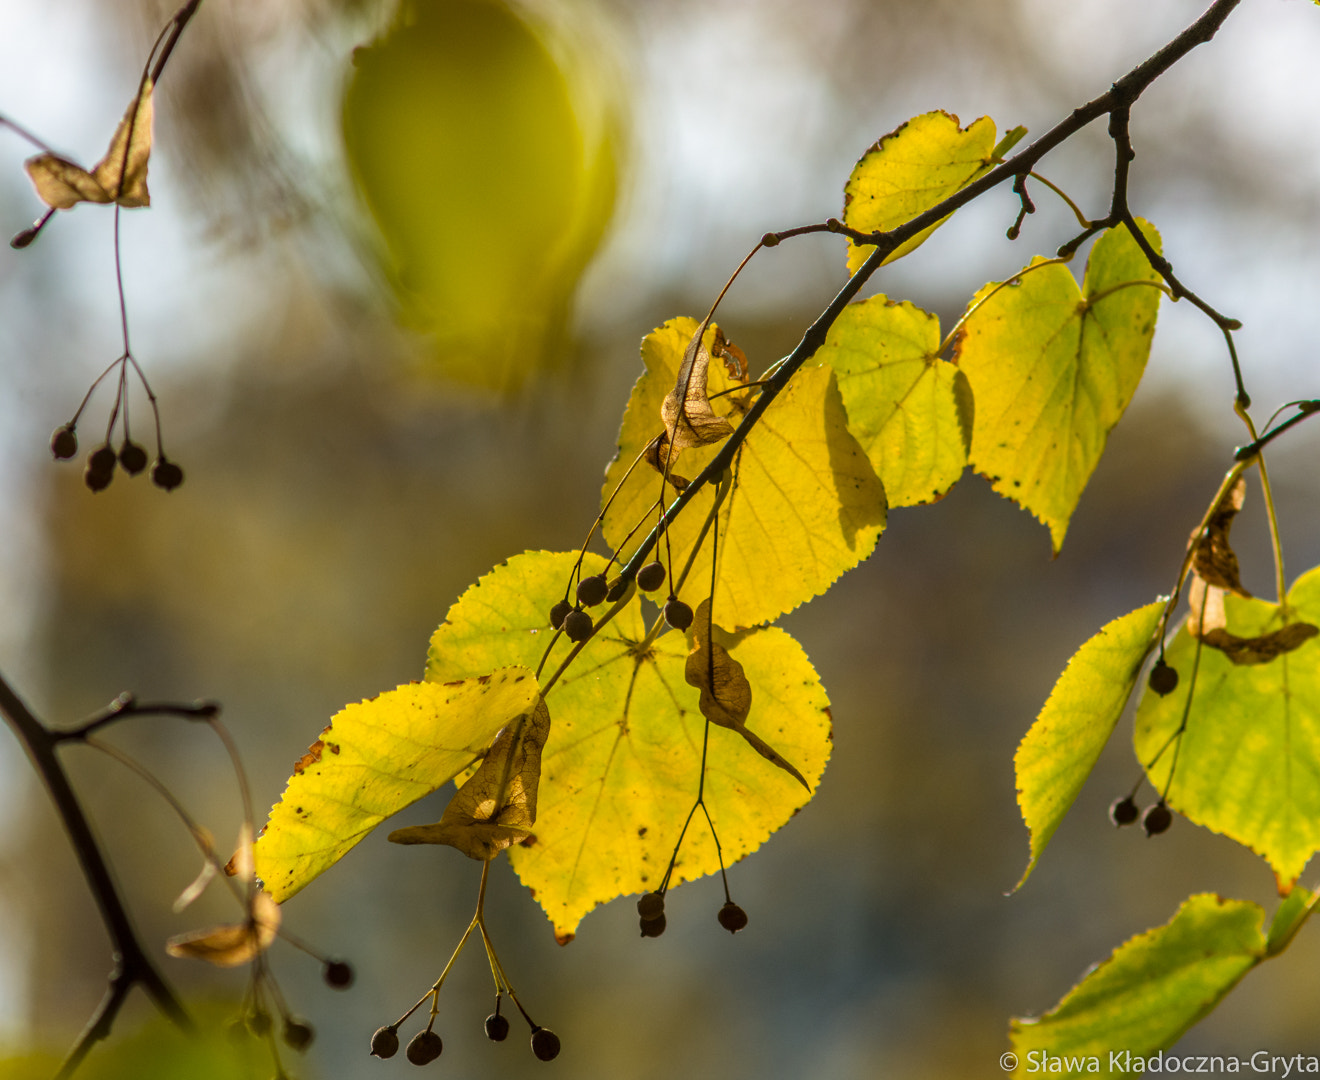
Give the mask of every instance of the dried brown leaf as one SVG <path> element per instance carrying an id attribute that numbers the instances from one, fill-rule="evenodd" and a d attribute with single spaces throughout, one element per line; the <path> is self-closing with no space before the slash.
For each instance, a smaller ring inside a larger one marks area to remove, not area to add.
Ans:
<path id="1" fill-rule="evenodd" d="M 685 681 L 700 690 L 699 709 L 710 722 L 737 732 L 762 756 L 794 777 L 810 791 L 810 785 L 796 768 L 758 735 L 745 727 L 752 703 L 752 689 L 742 666 L 707 630 L 710 625 L 710 607 L 707 599 L 699 605 L 692 624 L 694 644 L 685 664 Z"/>
<path id="2" fill-rule="evenodd" d="M 708 398 L 708 372 L 711 356 L 702 338 L 710 321 L 708 316 L 698 327 L 687 347 L 677 375 L 675 386 L 662 403 L 661 414 L 674 453 L 693 447 L 708 445 L 726 438 L 734 430 L 728 420 L 714 413 Z"/>
<path id="3" fill-rule="evenodd" d="M 1238 560 L 1229 543 L 1229 532 L 1234 518 L 1244 505 L 1246 486 L 1245 478 L 1239 476 L 1235 483 L 1224 493 L 1204 529 L 1194 533 L 1191 539 L 1193 550 L 1193 568 L 1196 574 L 1209 585 L 1230 591 L 1242 597 L 1252 596 L 1241 586 Z"/>
<path id="4" fill-rule="evenodd" d="M 106 154 L 90 172 L 70 161 L 52 153 L 42 154 L 25 161 L 25 168 L 39 196 L 45 204 L 53 209 L 68 209 L 84 201 L 100 204 L 117 203 L 126 208 L 150 206 L 147 184 L 147 171 L 152 142 L 153 84 L 149 77 L 143 81 L 137 94 L 117 127 Z"/>
<path id="5" fill-rule="evenodd" d="M 535 823 L 541 752 L 550 731 L 550 715 L 543 699 L 539 699 L 534 710 L 516 718 L 502 729 L 474 774 L 457 790 L 438 823 L 396 829 L 387 836 L 391 842 L 403 844 L 447 844 L 478 860 L 488 861 L 514 843 L 525 843 L 532 839 L 531 826 Z"/>
<path id="6" fill-rule="evenodd" d="M 173 937 L 166 944 L 166 951 L 174 957 L 200 959 L 220 967 L 232 967 L 247 963 L 269 947 L 277 935 L 281 919 L 281 908 L 266 892 L 258 891 L 253 896 L 250 915 L 243 924 L 226 924 Z"/>
<path id="7" fill-rule="evenodd" d="M 1295 650 L 1312 637 L 1320 633 L 1320 627 L 1304 622 L 1294 622 L 1268 634 L 1250 638 L 1237 637 L 1221 627 L 1208 631 L 1200 638 L 1205 644 L 1222 652 L 1234 665 L 1252 665 L 1269 663 L 1282 654 Z"/>

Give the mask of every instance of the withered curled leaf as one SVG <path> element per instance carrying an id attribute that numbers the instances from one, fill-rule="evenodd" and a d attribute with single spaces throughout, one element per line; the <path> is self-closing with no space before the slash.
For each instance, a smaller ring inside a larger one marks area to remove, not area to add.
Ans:
<path id="1" fill-rule="evenodd" d="M 752 700 L 752 691 L 741 664 L 708 631 L 710 624 L 710 605 L 707 599 L 699 605 L 692 624 L 694 647 L 687 657 L 685 668 L 685 681 L 700 690 L 699 709 L 710 722 L 737 732 L 760 754 L 779 768 L 789 773 L 810 791 L 810 785 L 796 768 L 758 735 L 746 727 Z"/>
<path id="2" fill-rule="evenodd" d="M 25 161 L 25 168 L 40 198 L 50 209 L 68 209 L 84 201 L 100 204 L 116 203 L 126 208 L 145 207 L 151 205 L 147 185 L 147 168 L 152 144 L 153 86 L 151 79 L 146 77 L 118 126 L 105 155 L 91 171 L 52 153 L 44 153 Z"/>
<path id="3" fill-rule="evenodd" d="M 1229 532 L 1233 520 L 1244 504 L 1246 486 L 1245 477 L 1239 476 L 1235 483 L 1221 497 L 1204 529 L 1198 530 L 1191 538 L 1194 571 L 1208 585 L 1230 591 L 1248 599 L 1252 595 L 1241 585 L 1238 560 L 1229 543 Z"/>
<path id="4" fill-rule="evenodd" d="M 488 861 L 511 845 L 529 840 L 535 820 L 541 753 L 550 731 L 550 716 L 543 698 L 539 698 L 533 711 L 520 715 L 503 728 L 475 772 L 456 792 L 438 823 L 392 830 L 387 839 L 402 844 L 449 844 L 474 859 Z"/>
<path id="5" fill-rule="evenodd" d="M 270 946 L 276 937 L 281 919 L 280 906 L 265 891 L 258 891 L 253 894 L 249 918 L 241 924 L 227 924 L 176 936 L 167 941 L 166 950 L 171 956 L 203 960 L 220 967 L 238 966 L 248 962 Z"/>

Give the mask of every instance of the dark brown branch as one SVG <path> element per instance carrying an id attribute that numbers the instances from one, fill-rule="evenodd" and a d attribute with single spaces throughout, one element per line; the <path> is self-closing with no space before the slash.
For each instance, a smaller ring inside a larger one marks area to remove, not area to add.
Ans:
<path id="1" fill-rule="evenodd" d="M 106 1037 L 132 986 L 140 984 L 161 1011 L 183 1029 L 192 1030 L 193 1024 L 172 990 L 149 959 L 132 926 L 104 856 L 55 750 L 62 736 L 41 724 L 0 674 L 0 712 L 21 743 L 55 805 L 111 940 L 115 964 L 106 994 L 57 1075 L 57 1080 L 69 1077 L 97 1041 Z"/>
<path id="2" fill-rule="evenodd" d="M 804 334 L 797 347 L 781 363 L 743 419 L 712 460 L 689 484 L 666 511 L 665 520 L 670 522 L 706 484 L 718 479 L 731 464 L 742 443 L 789 380 L 822 346 L 833 323 L 889 255 L 902 244 L 1010 178 L 1028 175 L 1044 156 L 1098 118 L 1130 107 L 1155 80 L 1197 46 L 1210 41 L 1240 0 L 1216 0 L 1200 17 L 1144 62 L 1138 65 L 1111 86 L 1110 90 L 1075 110 L 1041 137 L 953 195 L 890 231 L 860 235 L 863 242 L 876 248 Z M 619 574 L 622 581 L 631 582 L 658 540 L 659 526 L 648 535 Z M 847 233 L 846 227 L 833 228 L 828 222 L 823 226 L 808 226 L 769 235 L 778 239 L 807 232 L 838 231 Z"/>

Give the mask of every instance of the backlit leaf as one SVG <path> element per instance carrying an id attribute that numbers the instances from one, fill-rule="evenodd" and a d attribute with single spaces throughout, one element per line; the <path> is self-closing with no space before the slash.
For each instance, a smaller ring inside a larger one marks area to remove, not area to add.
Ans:
<path id="1" fill-rule="evenodd" d="M 1159 754 L 1181 723 L 1190 693 L 1193 697 L 1167 802 L 1185 817 L 1250 847 L 1268 861 L 1282 890 L 1289 889 L 1320 844 L 1320 644 L 1308 632 L 1295 649 L 1249 666 L 1238 666 L 1222 652 L 1198 645 L 1184 624 L 1166 651 L 1167 662 L 1181 674 L 1176 690 L 1164 698 L 1146 692 L 1138 709 L 1134 736 L 1137 758 L 1148 765 L 1148 777 L 1157 791 L 1164 788 L 1174 756 L 1171 748 Z M 1228 595 L 1223 599 L 1228 632 L 1243 639 L 1258 638 L 1300 621 L 1320 625 L 1320 570 L 1305 573 L 1289 591 L 1287 615 L 1274 603 Z"/>
<path id="2" fill-rule="evenodd" d="M 856 164 L 845 187 L 844 224 L 863 232 L 888 231 L 951 196 L 991 167 L 995 160 L 995 123 L 988 117 L 981 117 L 963 130 L 957 117 L 941 110 L 916 116 L 876 142 Z M 856 245 L 849 239 L 848 272 L 854 273 L 874 249 L 871 245 Z M 885 262 L 891 262 L 919 246 L 947 217 L 896 249 Z"/>
<path id="3" fill-rule="evenodd" d="M 884 489 L 860 446 L 848 430 L 848 418 L 830 368 L 802 369 L 767 410 L 741 449 L 721 511 L 718 538 L 720 568 L 713 601 L 722 622 L 737 629 L 769 621 L 827 590 L 837 578 L 869 555 L 887 519 Z M 647 337 L 641 350 L 647 369 L 634 387 L 620 432 L 618 454 L 607 470 L 602 502 L 623 482 L 606 515 L 603 528 L 606 541 L 626 553 L 633 551 L 655 522 L 662 482 L 650 469 L 636 469 L 623 481 L 630 465 L 657 433 L 656 417 L 663 397 L 673 388 L 684 351 L 697 325 L 693 319 L 673 319 Z M 716 497 L 708 485 L 672 524 L 658 554 L 667 561 L 672 551 L 671 580 L 676 581 L 687 565 Z M 707 534 L 677 595 L 694 607 L 709 593 L 711 580 L 711 536 Z M 686 450 L 683 460 L 686 475 L 693 476 L 718 452 L 717 446 Z M 715 398 L 714 409 L 732 414 L 746 407 L 742 391 Z M 718 364 L 708 373 L 711 396 L 735 386 Z M 665 502 L 673 499 L 674 489 L 665 488 Z"/>
<path id="4" fill-rule="evenodd" d="M 531 710 L 539 695 L 536 681 L 526 669 L 510 668 L 489 674 L 475 673 L 459 681 L 408 684 L 340 710 L 298 764 L 254 849 L 256 870 L 266 890 L 282 903 L 339 860 L 384 819 L 444 785 L 469 766 L 487 749 L 497 732 L 511 720 Z"/>
<path id="5" fill-rule="evenodd" d="M 1059 824 L 1079 794 L 1120 717 L 1135 684 L 1143 662 L 1153 645 L 1164 603 L 1157 600 L 1107 624 L 1072 656 L 1041 712 L 1019 746 L 1015 758 L 1019 805 L 1031 835 L 1031 858 L 1017 888 L 1026 881 Z"/>
<path id="6" fill-rule="evenodd" d="M 1097 1056 L 1103 1072 L 1117 1075 L 1145 1073 L 1144 1062 L 1133 1063 L 1172 1046 L 1184 1032 L 1208 1013 L 1251 969 L 1275 951 L 1262 929 L 1265 913 L 1257 904 L 1198 893 L 1186 899 L 1170 922 L 1132 938 L 1091 971 L 1052 1010 L 1038 1018 L 1013 1020 L 1010 1033 L 1019 1061 L 1015 1076 L 1035 1073 L 1078 1074 L 1091 1071 L 1084 1061 Z M 1284 919 L 1289 938 L 1306 914 L 1305 905 L 1292 905 Z M 1060 1067 L 1039 1067 L 1044 1053 L 1064 1060 Z M 1065 1069 L 1069 1057 L 1081 1065 Z"/>
<path id="7" fill-rule="evenodd" d="M 528 841 L 535 819 L 541 752 L 550 731 L 550 717 L 544 701 L 539 699 L 533 711 L 513 719 L 500 733 L 474 773 L 458 789 L 438 823 L 394 830 L 388 837 L 391 842 L 403 844 L 447 844 L 478 860 L 490 860 L 512 843 Z"/>
<path id="8" fill-rule="evenodd" d="M 942 497 L 959 478 L 966 464 L 971 435 L 973 402 L 966 376 L 954 365 L 938 358 L 941 342 L 938 317 L 907 302 L 893 302 L 880 295 L 847 306 L 829 331 L 825 345 L 816 353 L 816 361 L 834 368 L 850 428 L 883 483 L 890 507 L 929 503 Z"/>
<path id="9" fill-rule="evenodd" d="M 659 883 L 697 790 L 705 722 L 698 706 L 699 693 L 685 682 L 688 642 L 673 630 L 648 641 L 640 599 L 634 594 L 618 616 L 598 633 L 546 695 L 555 720 L 543 754 L 534 845 L 509 848 L 511 863 L 549 915 L 560 941 L 570 940 L 582 916 L 614 897 L 652 889 Z M 552 636 L 546 612 L 560 598 L 576 557 L 574 553 L 528 552 L 495 569 L 462 595 L 432 639 L 426 677 L 449 681 L 484 665 L 516 664 L 535 668 Z M 811 665 L 795 641 L 778 629 L 762 629 L 731 637 L 728 652 L 742 667 L 753 694 L 747 724 L 796 764 L 814 791 L 832 747 L 828 702 Z M 794 779 L 774 767 L 734 732 L 711 726 L 705 797 L 728 865 L 756 849 L 811 797 Z M 672 881 L 676 884 L 717 871 L 719 863 L 707 829 L 694 826 L 683 843 Z M 546 684 L 570 648 L 561 635 L 540 678 Z M 582 573 L 599 573 L 605 560 L 588 554 Z"/>
<path id="10" fill-rule="evenodd" d="M 1109 433 L 1124 412 L 1142 376 L 1150 348 L 1161 293 L 1147 283 L 1160 280 L 1128 232 L 1122 227 L 1108 230 L 1093 247 L 1081 290 L 1066 267 L 1037 260 L 1009 285 L 988 284 L 976 294 L 955 346 L 955 361 L 968 376 L 976 404 L 969 461 L 1001 494 L 1018 502 L 1049 527 L 1055 554 L 1061 548 L 1070 517 L 1103 451 Z M 1142 228 L 1158 251 L 1159 237 L 1149 225 Z"/>
<path id="11" fill-rule="evenodd" d="M 52 209 L 68 209 L 83 201 L 101 204 L 117 203 L 126 208 L 144 207 L 150 204 L 146 180 L 152 141 L 153 104 L 151 79 L 147 78 L 142 83 L 138 92 L 118 126 L 105 156 L 90 172 L 57 155 L 45 153 L 30 159 L 24 164 L 40 198 Z"/>

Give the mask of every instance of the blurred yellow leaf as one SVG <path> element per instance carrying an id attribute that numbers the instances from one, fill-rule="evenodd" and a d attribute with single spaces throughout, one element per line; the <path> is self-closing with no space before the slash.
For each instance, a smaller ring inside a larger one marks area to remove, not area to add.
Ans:
<path id="1" fill-rule="evenodd" d="M 44 153 L 28 160 L 24 165 L 40 197 L 51 209 L 68 209 L 83 201 L 101 204 L 117 203 L 126 208 L 150 206 L 147 179 L 148 162 L 152 145 L 153 87 L 150 78 L 146 78 L 117 128 L 106 155 L 90 172 L 67 160 L 51 153 Z"/>
<path id="2" fill-rule="evenodd" d="M 267 892 L 258 891 L 253 894 L 251 913 L 245 923 L 222 925 L 173 937 L 166 944 L 166 950 L 171 956 L 203 960 L 219 967 L 232 967 L 247 963 L 271 945 L 277 935 L 281 919 L 281 908 Z"/>
<path id="3" fill-rule="evenodd" d="M 404 1 L 387 33 L 356 52 L 342 108 L 344 140 L 350 167 L 383 240 L 382 267 L 394 288 L 404 321 L 427 337 L 435 370 L 450 378 L 495 391 L 513 390 L 560 351 L 573 292 L 612 215 L 618 165 L 620 92 L 606 78 L 605 51 L 591 48 L 591 26 L 559 25 L 538 5 L 534 22 L 527 7 L 498 0 Z"/>

